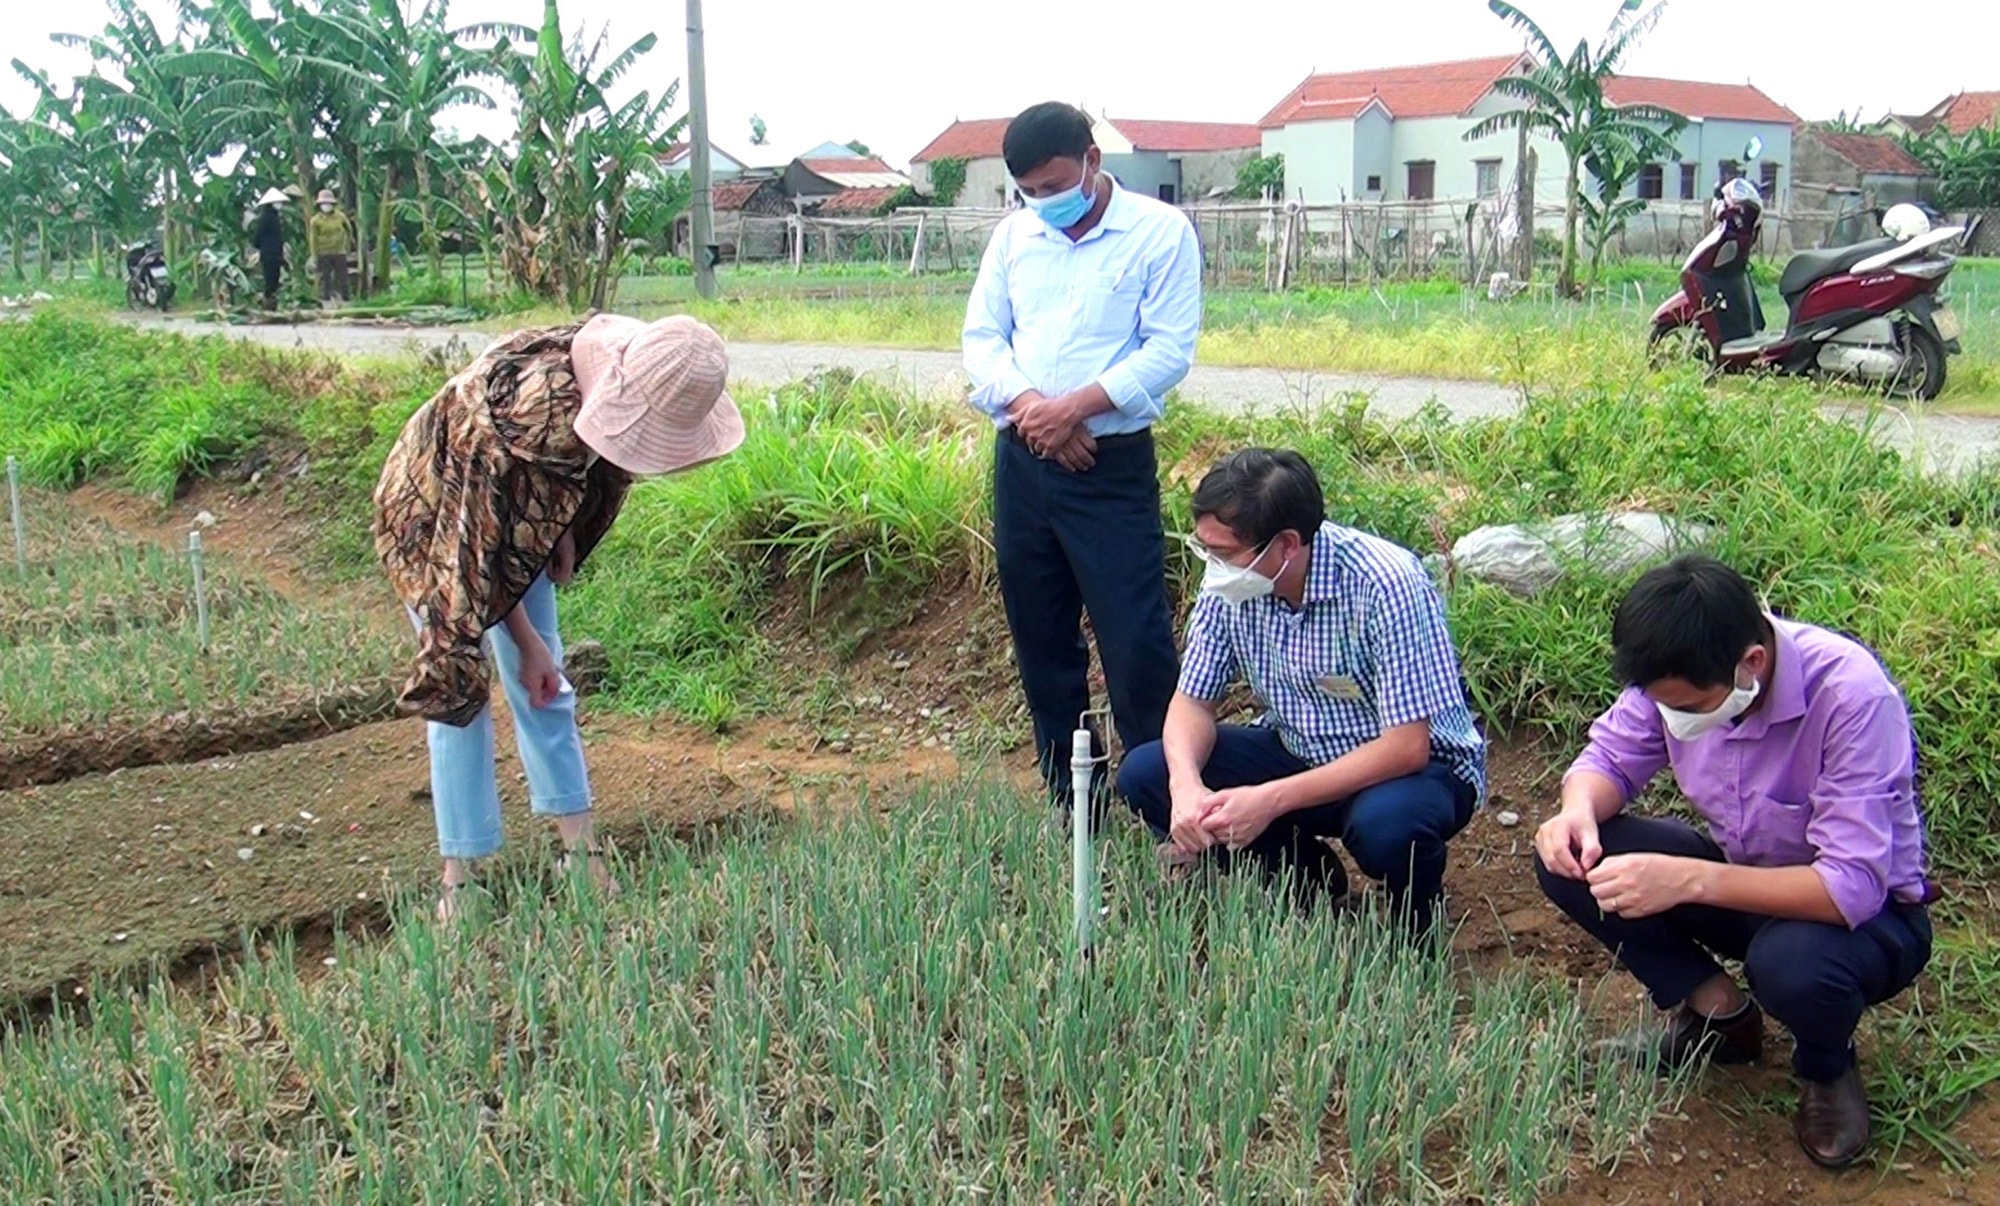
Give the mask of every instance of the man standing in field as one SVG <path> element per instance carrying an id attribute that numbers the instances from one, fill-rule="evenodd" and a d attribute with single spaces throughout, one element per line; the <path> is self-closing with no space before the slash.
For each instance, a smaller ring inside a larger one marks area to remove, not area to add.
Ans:
<path id="1" fill-rule="evenodd" d="M 1183 865 L 1215 853 L 1224 863 L 1244 860 L 1272 877 L 1287 877 L 1302 903 L 1344 896 L 1347 875 L 1327 839 L 1339 838 L 1365 874 L 1385 880 L 1392 911 L 1419 936 L 1433 932 L 1449 840 L 1467 825 L 1485 786 L 1485 747 L 1465 698 L 1458 659 L 1435 587 L 1415 554 L 1388 541 L 1326 521 L 1322 488 L 1311 466 L 1296 452 L 1252 448 L 1226 457 L 1204 477 L 1193 496 L 1193 547 L 1208 567 L 1190 622 L 1183 669 L 1160 741 L 1135 750 L 1121 768 L 1118 789 L 1166 845 L 1162 854 Z M 1255 726 L 1218 725 L 1217 704 L 1240 677 L 1269 711 Z"/>
<path id="2" fill-rule="evenodd" d="M 1588 745 L 1563 780 L 1560 810 L 1536 834 L 1537 871 L 1547 897 L 1615 954 L 1671 1015 L 1662 1033 L 1639 1036 L 1641 1053 L 1666 1068 L 1697 1061 L 1751 1063 L 1763 1053 L 1763 1009 L 1792 1031 L 1794 1071 L 1803 1083 L 1794 1132 L 1809 1158 L 1828 1168 L 1853 1163 L 1868 1143 L 1870 1118 L 1852 1040 L 1864 1009 L 1895 997 L 1914 981 L 1930 958 L 1932 936 L 1912 726 L 1905 700 L 1870 650 L 1836 633 L 1767 615 L 1747 579 L 1713 557 L 1686 556 L 1645 574 L 1625 597 L 1613 621 L 1614 668 L 1628 688 L 1592 728 Z M 1664 768 L 1707 825 L 1629 815 L 1624 808 Z M 1743 961 L 1750 995 L 1721 967 L 1720 958 Z"/>
<path id="3" fill-rule="evenodd" d="M 1170 205 L 1122 190 L 1105 172 L 1085 113 L 1053 101 L 1023 111 L 1006 130 L 1002 150 L 1025 207 L 999 224 L 986 251 L 963 325 L 963 348 L 973 404 L 996 425 L 994 539 L 1001 589 L 1044 778 L 1057 801 L 1068 806 L 1068 738 L 1090 706 L 1087 650 L 1080 625 L 1086 609 L 1096 637 L 1119 737 L 1127 750 L 1158 739 L 1174 685 L 1177 663 L 1164 575 L 1164 543 L 1152 426 L 1161 416 L 1165 396 L 1190 370 L 1201 319 L 1201 264 L 1191 223 Z"/>

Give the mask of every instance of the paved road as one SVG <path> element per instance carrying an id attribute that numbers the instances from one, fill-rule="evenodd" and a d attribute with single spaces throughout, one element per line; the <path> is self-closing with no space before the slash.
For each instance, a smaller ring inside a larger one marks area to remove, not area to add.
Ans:
<path id="1" fill-rule="evenodd" d="M 1504 415 L 1518 407 L 1518 391 L 1491 383 L 1198 365 L 1181 388 L 1182 395 L 1199 403 L 1230 411 L 1312 405 L 1356 393 L 1369 394 L 1371 410 L 1385 417 L 1404 417 L 1434 399 L 1460 419 Z M 775 385 L 827 366 L 883 375 L 923 393 L 955 393 L 966 386 L 959 356 L 951 352 L 808 345 L 779 345 L 732 342 L 730 348 L 732 376 L 740 382 Z M 390 354 L 451 345 L 455 339 L 469 351 L 477 351 L 488 335 L 463 329 L 404 329 L 357 326 L 243 326 L 156 318 L 137 320 L 143 325 L 194 334 L 220 334 L 276 347 L 315 350 L 349 355 Z M 1939 415 L 1898 415 L 1880 426 L 1884 437 L 1905 451 L 1920 448 L 1926 467 L 1949 469 L 2000 456 L 2000 419 Z"/>

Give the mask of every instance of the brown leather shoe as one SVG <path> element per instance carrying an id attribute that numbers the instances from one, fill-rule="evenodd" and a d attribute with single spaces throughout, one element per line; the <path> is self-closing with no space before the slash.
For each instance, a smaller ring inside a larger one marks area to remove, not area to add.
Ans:
<path id="1" fill-rule="evenodd" d="M 1677 1009 L 1660 1042 L 1659 1058 L 1663 1067 L 1677 1068 L 1705 1057 L 1713 1063 L 1729 1065 L 1755 1062 L 1761 1057 L 1764 1037 L 1763 1014 L 1754 1001 L 1747 1001 L 1735 1014 L 1725 1018 L 1709 1018 L 1684 1005 Z"/>
<path id="2" fill-rule="evenodd" d="M 1871 1118 L 1864 1088 L 1857 1067 L 1851 1066 L 1840 1078 L 1830 1083 L 1802 1082 L 1800 1105 L 1795 1120 L 1795 1132 L 1801 1146 L 1810 1159 L 1824 1168 L 1837 1169 L 1851 1165 L 1867 1147 L 1870 1137 Z"/>
<path id="3" fill-rule="evenodd" d="M 1641 1062 L 1650 1062 L 1663 1074 L 1705 1059 L 1721 1064 L 1742 1064 L 1754 1062 L 1761 1057 L 1763 1042 L 1763 1015 L 1754 1001 L 1748 1001 L 1735 1015 L 1713 1020 L 1683 1004 L 1672 1012 L 1664 1028 L 1648 1026 L 1609 1041 L 1605 1046 Z"/>

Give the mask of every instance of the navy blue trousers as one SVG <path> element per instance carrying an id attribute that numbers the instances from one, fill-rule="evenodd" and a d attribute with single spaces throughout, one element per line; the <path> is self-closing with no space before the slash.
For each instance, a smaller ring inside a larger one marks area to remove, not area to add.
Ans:
<path id="1" fill-rule="evenodd" d="M 1852 1036 L 1865 1009 L 1893 998 L 1910 985 L 1927 965 L 1933 944 L 1927 907 L 1893 902 L 1859 928 L 1771 917 L 1700 905 L 1685 905 L 1636 921 L 1601 912 L 1586 882 L 1553 875 L 1537 856 L 1536 871 L 1546 896 L 1608 949 L 1647 988 L 1660 1008 L 1677 1007 L 1699 985 L 1722 972 L 1718 957 L 1742 961 L 1753 998 L 1795 1036 L 1794 1071 L 1802 1078 L 1823 1083 L 1838 1079 L 1853 1064 Z M 1605 856 L 1649 852 L 1724 862 L 1724 853 L 1708 836 L 1682 821 L 1620 814 L 1600 825 L 1600 840 Z"/>
<path id="2" fill-rule="evenodd" d="M 1021 681 L 1033 722 L 1038 761 L 1052 795 L 1067 808 L 1071 793 L 1070 744 L 1081 714 L 1090 709 L 1089 656 L 1080 621 L 1087 610 L 1102 664 L 1117 732 L 1126 752 L 1159 738 L 1178 677 L 1179 664 L 1165 582 L 1164 538 L 1154 445 L 1150 432 L 1100 439 L 1093 469 L 1076 474 L 1037 456 L 1011 430 L 998 436 L 995 461 L 994 539 L 999 581 Z"/>
<path id="3" fill-rule="evenodd" d="M 1346 890 L 1345 874 L 1336 855 L 1321 838 L 1338 837 L 1363 873 L 1385 883 L 1393 909 L 1419 933 L 1430 930 L 1442 888 L 1448 840 L 1467 825 L 1476 803 L 1476 790 L 1435 761 L 1422 772 L 1367 788 L 1352 798 L 1285 814 L 1238 854 L 1219 848 L 1215 857 L 1225 865 L 1245 857 L 1273 878 L 1288 876 L 1305 891 L 1336 895 Z M 1312 767 L 1288 751 L 1272 727 L 1220 725 L 1202 780 L 1212 790 L 1256 785 L 1302 773 Z M 1133 809 L 1163 841 L 1171 824 L 1171 793 L 1163 747 L 1156 742 L 1131 752 L 1121 769 L 1117 788 Z"/>

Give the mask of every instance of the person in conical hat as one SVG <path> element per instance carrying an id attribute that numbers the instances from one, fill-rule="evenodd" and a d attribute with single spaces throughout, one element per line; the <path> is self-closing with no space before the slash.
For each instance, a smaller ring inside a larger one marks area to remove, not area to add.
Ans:
<path id="1" fill-rule="evenodd" d="M 286 256 L 283 223 L 279 207 L 288 201 L 287 195 L 277 188 L 270 188 L 258 197 L 251 241 L 257 253 L 262 273 L 262 298 L 265 309 L 275 309 L 280 279 Z"/>

